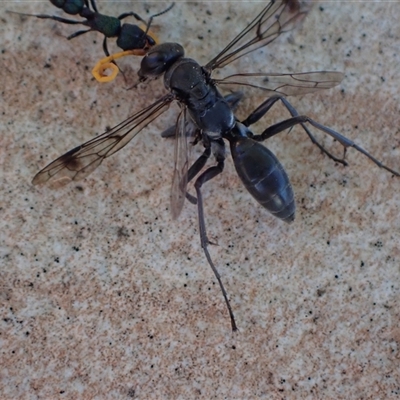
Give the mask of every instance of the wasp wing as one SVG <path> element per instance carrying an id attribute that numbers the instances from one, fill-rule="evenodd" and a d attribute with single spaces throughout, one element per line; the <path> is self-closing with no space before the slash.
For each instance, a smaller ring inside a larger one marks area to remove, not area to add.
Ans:
<path id="1" fill-rule="evenodd" d="M 186 107 L 184 107 L 179 114 L 175 128 L 175 143 L 174 166 L 174 170 L 171 191 L 171 211 L 173 219 L 177 219 L 183 207 L 186 195 L 188 179 L 188 167 L 189 163 L 188 148 L 188 137 L 187 132 Z"/>
<path id="2" fill-rule="evenodd" d="M 66 184 L 73 180 L 79 180 L 84 178 L 100 165 L 102 161 L 122 148 L 132 140 L 139 132 L 167 109 L 173 99 L 172 95 L 167 95 L 157 101 L 148 107 L 130 117 L 110 130 L 91 140 L 69 151 L 48 165 L 33 177 L 33 185 L 42 184 L 51 181 L 59 186 Z"/>
<path id="3" fill-rule="evenodd" d="M 292 30 L 297 24 L 306 14 L 308 10 L 297 7 L 298 2 L 291 0 L 272 0 L 246 28 L 240 33 L 214 58 L 207 64 L 204 68 L 211 73 L 213 69 L 221 68 L 241 57 L 247 54 L 267 45 L 277 38 L 281 34 Z"/>
<path id="4" fill-rule="evenodd" d="M 331 88 L 339 84 L 344 79 L 344 73 L 333 71 L 318 71 L 312 72 L 286 74 L 266 73 L 246 73 L 234 74 L 221 79 L 212 79 L 217 85 L 234 85 L 245 86 L 266 91 L 273 93 L 278 93 L 286 96 L 301 95 Z"/>

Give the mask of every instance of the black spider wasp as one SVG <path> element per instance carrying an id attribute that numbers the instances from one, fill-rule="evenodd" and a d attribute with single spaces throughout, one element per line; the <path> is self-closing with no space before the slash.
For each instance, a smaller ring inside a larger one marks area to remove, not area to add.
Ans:
<path id="1" fill-rule="evenodd" d="M 108 16 L 99 13 L 97 7 L 95 0 L 75 0 L 49 0 L 53 5 L 70 15 L 78 15 L 86 20 L 76 20 L 43 14 L 35 14 L 19 13 L 11 11 L 8 12 L 26 16 L 33 16 L 42 19 L 50 19 L 59 22 L 72 25 L 84 25 L 90 29 L 77 31 L 66 38 L 69 40 L 91 31 L 95 31 L 104 35 L 103 45 L 103 49 L 106 56 L 111 56 L 108 50 L 107 41 L 108 38 L 117 38 L 116 42 L 117 46 L 127 53 L 124 55 L 134 55 L 141 56 L 145 55 L 148 50 L 156 44 L 156 39 L 150 34 L 149 29 L 154 18 L 168 12 L 174 6 L 174 2 L 166 9 L 152 16 L 146 21 L 134 12 L 130 12 L 124 13 L 117 17 Z M 119 70 L 103 60 L 101 68 L 94 73 L 96 79 L 101 82 L 108 82 L 114 79 Z M 145 32 L 137 25 L 126 23 L 121 25 L 121 21 L 129 16 L 133 16 L 137 20 L 143 23 L 146 28 Z M 104 75 L 105 69 L 112 69 L 112 75 Z M 120 58 L 114 56 L 111 62 L 116 65 L 113 59 Z"/>
<path id="2" fill-rule="evenodd" d="M 139 77 L 143 80 L 164 75 L 164 84 L 169 93 L 152 104 L 101 135 L 71 150 L 48 165 L 34 177 L 33 184 L 45 183 L 50 180 L 68 181 L 82 179 L 100 165 L 102 161 L 122 148 L 155 119 L 165 112 L 173 101 L 177 100 L 181 109 L 176 124 L 175 163 L 171 194 L 171 208 L 174 219 L 179 217 L 185 198 L 197 205 L 201 245 L 208 261 L 218 281 L 228 309 L 233 332 L 237 329 L 233 313 L 224 286 L 208 251 L 209 242 L 206 232 L 201 187 L 223 171 L 225 158 L 225 139 L 229 142 L 232 156 L 236 170 L 245 187 L 260 204 L 274 215 L 286 222 L 293 222 L 295 215 L 295 202 L 292 188 L 287 175 L 279 161 L 273 153 L 260 143 L 285 130 L 300 124 L 313 143 L 333 160 L 346 165 L 346 161 L 335 157 L 322 146 L 308 129 L 309 125 L 329 135 L 340 143 L 346 149 L 351 146 L 366 156 L 376 164 L 397 176 L 400 174 L 384 165 L 361 147 L 337 132 L 297 112 L 284 96 L 303 94 L 330 88 L 340 83 L 343 77 L 343 73 L 326 71 L 291 74 L 241 73 L 231 75 L 221 79 L 212 78 L 212 72 L 255 50 L 267 45 L 283 33 L 292 30 L 307 12 L 296 6 L 297 2 L 272 0 L 244 30 L 233 39 L 220 53 L 204 66 L 189 58 L 184 58 L 184 48 L 176 43 L 165 43 L 152 47 L 142 60 Z M 228 84 L 244 85 L 266 91 L 270 96 L 244 120 L 240 121 L 234 116 L 235 97 L 224 97 L 217 88 Z M 293 117 L 268 127 L 260 134 L 256 135 L 248 128 L 263 117 L 278 100 L 284 105 Z M 189 167 L 187 130 L 193 131 L 195 143 L 201 143 L 204 148 L 203 154 Z M 187 193 L 187 184 L 195 178 L 196 197 Z M 217 163 L 201 172 L 211 154 Z"/>

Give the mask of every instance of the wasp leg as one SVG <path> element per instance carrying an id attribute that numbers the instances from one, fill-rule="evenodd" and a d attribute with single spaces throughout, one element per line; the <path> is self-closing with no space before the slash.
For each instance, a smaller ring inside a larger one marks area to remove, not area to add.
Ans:
<path id="1" fill-rule="evenodd" d="M 206 231 L 204 214 L 203 201 L 201 192 L 201 188 L 204 183 L 212 179 L 223 171 L 224 165 L 224 144 L 222 140 L 217 141 L 216 152 L 217 165 L 209 168 L 200 175 L 196 180 L 194 184 L 197 196 L 197 199 L 188 193 L 186 196 L 193 204 L 197 204 L 198 212 L 199 230 L 202 248 L 218 282 L 228 309 L 231 322 L 232 331 L 237 331 L 237 328 L 233 312 L 225 289 L 221 280 L 221 278 L 214 264 L 208 251 L 208 246 L 209 242 Z M 194 178 L 202 169 L 205 165 L 211 154 L 211 145 L 208 140 L 203 141 L 205 148 L 203 153 L 191 166 L 188 171 L 188 182 L 194 179 Z"/>
<path id="2" fill-rule="evenodd" d="M 187 174 L 188 176 L 188 182 L 190 182 L 202 169 L 205 165 L 211 154 L 211 147 L 207 147 L 204 151 L 202 155 L 195 161 L 189 169 Z M 192 204 L 197 204 L 197 198 L 188 193 L 187 192 L 186 197 Z"/>
<path id="3" fill-rule="evenodd" d="M 317 129 L 327 134 L 339 142 L 345 149 L 351 147 L 363 154 L 378 166 L 388 171 L 396 176 L 400 176 L 400 173 L 390 168 L 382 163 L 361 147 L 346 137 L 335 131 L 317 122 L 306 116 L 297 115 L 291 118 L 273 125 L 264 130 L 264 132 L 259 135 L 252 136 L 252 139 L 258 141 L 263 141 L 277 134 L 298 124 L 302 125 L 303 128 L 304 123 L 308 123 Z M 281 98 L 281 100 L 286 106 L 286 103 L 294 110 L 290 103 L 285 99 Z"/>
<path id="4" fill-rule="evenodd" d="M 280 96 L 272 96 L 263 103 L 254 111 L 242 122 L 245 126 L 249 126 L 253 124 L 263 117 L 276 102 L 280 100 L 293 117 L 299 116 L 297 111 L 284 97 Z M 344 160 L 346 152 L 345 150 L 342 159 L 338 158 L 332 154 L 320 144 L 305 125 L 302 123 L 300 124 L 305 131 L 314 145 L 315 145 L 324 153 L 330 158 L 336 162 L 340 163 L 346 166 L 349 164 Z"/>
<path id="5" fill-rule="evenodd" d="M 231 322 L 232 331 L 236 331 L 237 327 L 234 316 L 226 291 L 224 287 L 220 276 L 214 264 L 208 251 L 208 244 L 210 243 L 207 237 L 205 223 L 204 215 L 203 202 L 201 190 L 202 185 L 206 182 L 212 179 L 218 175 L 223 171 L 224 165 L 224 160 L 222 159 L 217 162 L 217 165 L 209 168 L 200 175 L 197 179 L 194 186 L 195 186 L 197 197 L 198 216 L 201 245 L 211 268 L 213 270 L 214 274 L 217 279 L 225 301 L 229 314 Z"/>

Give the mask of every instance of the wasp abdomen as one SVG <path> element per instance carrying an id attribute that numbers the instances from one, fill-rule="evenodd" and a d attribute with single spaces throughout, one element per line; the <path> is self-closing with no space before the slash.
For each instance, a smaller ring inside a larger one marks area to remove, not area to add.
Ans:
<path id="1" fill-rule="evenodd" d="M 248 191 L 260 204 L 275 216 L 287 222 L 293 222 L 295 215 L 295 203 L 293 191 L 288 177 L 283 167 L 277 158 L 271 151 L 261 144 L 247 137 L 235 137 L 230 140 L 231 151 L 237 173 Z"/>

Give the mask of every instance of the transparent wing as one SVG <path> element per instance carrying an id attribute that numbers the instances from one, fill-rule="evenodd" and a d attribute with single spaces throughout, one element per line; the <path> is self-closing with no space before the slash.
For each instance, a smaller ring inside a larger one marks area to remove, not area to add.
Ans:
<path id="1" fill-rule="evenodd" d="M 186 118 L 186 106 L 181 111 L 178 117 L 175 129 L 175 143 L 174 170 L 171 191 L 171 211 L 173 219 L 177 219 L 183 207 L 186 195 L 188 179 L 188 174 L 187 176 L 189 162 L 188 151 L 188 136 L 186 132 L 187 123 Z"/>
<path id="2" fill-rule="evenodd" d="M 293 0 L 272 0 L 246 28 L 239 34 L 214 58 L 205 66 L 206 70 L 210 72 L 215 69 L 223 67 L 235 60 L 245 55 L 269 44 L 280 35 L 293 29 L 297 24 L 307 13 L 307 9 L 301 9 L 297 1 Z"/>
<path id="3" fill-rule="evenodd" d="M 69 151 L 48 165 L 37 174 L 35 176 L 32 182 L 34 185 L 41 184 L 51 181 L 59 186 L 66 184 L 73 180 L 80 180 L 87 176 L 100 165 L 102 161 L 122 148 L 137 135 L 140 131 L 161 114 L 167 110 L 174 97 L 168 94 L 151 105 L 132 116 L 110 130 L 95 138 Z"/>
<path id="4" fill-rule="evenodd" d="M 318 71 L 314 72 L 310 72 L 290 74 L 258 73 L 248 73 L 234 74 L 221 79 L 212 80 L 219 85 L 234 85 L 245 86 L 271 92 L 277 93 L 288 96 L 301 95 L 331 88 L 339 84 L 344 79 L 344 74 L 340 72 L 330 71 Z"/>

